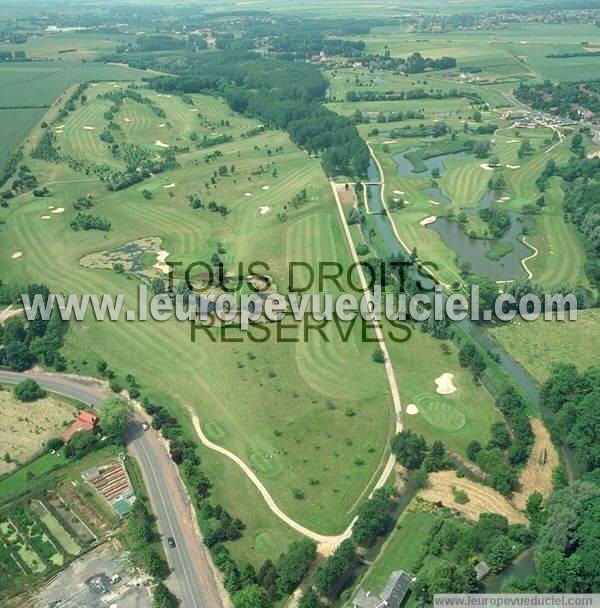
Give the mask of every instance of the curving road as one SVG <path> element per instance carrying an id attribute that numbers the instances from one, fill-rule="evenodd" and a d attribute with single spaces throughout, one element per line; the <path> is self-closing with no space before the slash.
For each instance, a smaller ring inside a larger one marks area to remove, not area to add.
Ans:
<path id="1" fill-rule="evenodd" d="M 180 599 L 182 608 L 223 608 L 224 604 L 215 581 L 208 553 L 199 536 L 184 486 L 163 442 L 154 430 L 144 432 L 141 427 L 142 422 L 151 422 L 144 412 L 137 410 L 127 423 L 126 436 L 128 451 L 139 463 L 146 487 L 163 541 L 165 552 L 171 571 L 167 584 Z M 97 408 L 107 396 L 107 391 L 89 380 L 35 372 L 19 373 L 0 371 L 0 382 L 17 383 L 28 378 L 36 380 L 43 388 L 78 400 Z M 171 536 L 177 544 L 173 550 L 165 542 Z"/>

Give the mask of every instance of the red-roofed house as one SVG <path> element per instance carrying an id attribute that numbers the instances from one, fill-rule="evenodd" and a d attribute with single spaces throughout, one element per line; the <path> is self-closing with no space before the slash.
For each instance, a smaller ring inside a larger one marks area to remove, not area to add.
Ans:
<path id="1" fill-rule="evenodd" d="M 70 426 L 60 437 L 63 442 L 66 443 L 70 440 L 74 433 L 83 430 L 92 431 L 96 428 L 99 418 L 99 417 L 85 410 L 80 410 L 75 421 Z"/>

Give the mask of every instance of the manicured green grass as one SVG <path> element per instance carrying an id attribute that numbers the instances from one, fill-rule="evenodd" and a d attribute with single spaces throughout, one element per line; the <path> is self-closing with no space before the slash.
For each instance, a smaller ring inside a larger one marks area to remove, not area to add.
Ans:
<path id="1" fill-rule="evenodd" d="M 38 502 L 37 506 L 34 502 L 33 510 L 39 518 L 42 523 L 47 527 L 50 532 L 68 554 L 73 555 L 77 555 L 82 551 L 78 544 L 56 518 L 42 506 Z"/>
<path id="2" fill-rule="evenodd" d="M 388 348 L 393 362 L 404 410 L 408 404 L 415 404 L 420 412 L 415 415 L 403 414 L 403 421 L 405 426 L 422 434 L 429 443 L 438 439 L 442 440 L 447 448 L 466 457 L 466 447 L 470 440 L 477 439 L 483 444 L 489 439 L 489 426 L 500 419 L 492 400 L 485 390 L 473 380 L 472 375 L 458 364 L 457 348 L 449 342 L 445 342 L 450 354 L 445 354 L 442 350 L 443 342 L 421 332 L 416 326 L 409 340 L 403 343 L 388 342 Z M 446 372 L 454 374 L 453 382 L 458 391 L 450 395 L 441 395 L 436 392 L 435 378 Z"/>
<path id="3" fill-rule="evenodd" d="M 422 544 L 430 530 L 438 519 L 438 515 L 432 512 L 421 510 L 412 510 L 410 506 L 398 520 L 395 528 L 390 535 L 373 564 L 369 569 L 364 577 L 356 587 L 356 592 L 360 587 L 375 593 L 379 593 L 387 581 L 392 572 L 399 570 L 403 570 L 411 574 L 422 549 Z"/>
<path id="4" fill-rule="evenodd" d="M 131 372 L 146 392 L 154 389 L 170 395 L 183 417 L 195 410 L 210 438 L 230 449 L 253 466 L 284 512 L 322 533 L 341 531 L 352 518 L 352 507 L 385 458 L 391 425 L 391 401 L 383 368 L 371 360 L 372 344 L 362 342 L 360 329 L 353 330 L 346 344 L 328 328 L 328 344 L 311 330 L 308 343 L 253 342 L 235 329 L 229 334 L 244 343 L 214 343 L 203 333 L 191 344 L 189 323 L 98 323 L 71 324 L 66 347 L 71 370 L 96 374 L 96 361 L 102 357 L 122 377 Z M 224 261 L 234 270 L 239 262 L 262 260 L 270 264 L 268 273 L 285 292 L 289 261 L 349 261 L 349 257 L 329 186 L 318 163 L 299 150 L 280 131 L 267 131 L 251 138 L 239 138 L 218 147 L 224 155 L 215 162 L 205 163 L 203 158 L 211 149 L 180 154 L 180 168 L 149 180 L 176 185 L 173 189 L 155 188 L 152 201 L 145 201 L 138 187 L 110 194 L 101 182 L 61 166 L 31 161 L 31 169 L 51 190 L 53 197 L 41 200 L 23 194 L 5 213 L 0 258 L 14 279 L 38 277 L 54 288 L 72 292 L 125 293 L 127 307 L 133 304 L 137 283 L 133 276 L 83 268 L 78 262 L 85 254 L 109 250 L 140 237 L 159 234 L 171 260 L 187 263 L 209 259 L 219 240 L 225 247 Z M 128 102 L 117 118 L 141 129 L 131 139 L 151 146 L 157 138 L 188 146 L 190 130 L 221 132 L 220 119 L 230 120 L 229 131 L 236 134 L 256 126 L 255 121 L 233 115 L 222 101 L 195 95 L 196 110 L 176 98 L 159 97 L 144 91 L 163 106 L 168 117 L 143 125 L 146 114 Z M 96 94 L 113 86 L 103 83 L 91 89 L 88 102 L 70 116 L 59 140 L 71 156 L 106 155 L 104 144 L 97 143 L 105 121 Z M 232 496 L 223 491 L 224 505 L 230 511 L 243 509 L 249 538 L 259 538 L 266 548 L 270 541 L 280 552 L 287 544 L 286 533 L 275 532 L 273 541 L 265 540 L 264 531 L 278 528 L 269 514 L 255 532 L 253 523 L 266 508 L 259 496 L 239 502 L 235 475 Z M 93 213 L 111 219 L 114 228 L 108 233 L 70 231 L 68 226 L 75 213 L 71 202 L 87 193 L 94 195 Z M 188 207 L 187 194 L 198 194 L 206 203 L 215 199 L 231 210 L 227 218 Z M 288 222 L 279 222 L 276 216 L 302 187 L 308 189 L 309 201 L 297 210 L 288 205 Z M 210 183 L 213 171 L 220 165 L 235 166 L 235 175 Z M 49 205 L 64 206 L 65 212 L 45 221 L 39 219 Z M 24 251 L 21 265 L 9 259 L 14 246 Z M 306 499 L 297 501 L 292 492 L 300 487 Z M 258 206 L 270 205 L 271 213 L 260 216 Z M 195 116 L 199 110 L 209 122 L 208 126 Z M 285 336 L 294 338 L 299 330 L 287 330 Z M 163 122 L 172 124 L 171 129 L 157 128 Z M 337 290 L 331 283 L 324 291 Z M 53 259 L 51 267 L 41 262 Z M 349 407 L 356 415 L 345 415 Z M 94 132 L 82 126 L 96 126 Z"/>
<path id="5" fill-rule="evenodd" d="M 492 334 L 513 357 L 540 383 L 547 379 L 552 365 L 561 362 L 575 364 L 581 372 L 597 362 L 597 356 L 600 346 L 600 310 L 596 309 L 579 310 L 577 321 L 546 321 L 541 318 L 533 322 L 528 322 L 521 320 L 497 326 L 491 329 Z"/>

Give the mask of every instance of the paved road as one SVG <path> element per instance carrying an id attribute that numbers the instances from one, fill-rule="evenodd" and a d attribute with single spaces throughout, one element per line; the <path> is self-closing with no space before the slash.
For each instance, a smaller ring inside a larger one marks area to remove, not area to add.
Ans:
<path id="1" fill-rule="evenodd" d="M 182 608 L 223 608 L 224 604 L 219 595 L 210 564 L 208 554 L 196 531 L 185 489 L 176 468 L 159 436 L 152 430 L 145 432 L 141 429 L 142 422 L 147 419 L 145 413 L 137 411 L 128 422 L 126 430 L 128 451 L 139 463 L 159 529 L 162 536 L 166 555 L 172 572 L 167 583 L 180 599 Z M 102 388 L 87 380 L 40 373 L 19 373 L 0 371 L 0 382 L 17 383 L 26 378 L 33 378 L 45 389 L 79 400 L 93 407 L 98 407 L 108 394 Z M 177 546 L 171 550 L 165 542 L 168 537 L 174 538 Z"/>

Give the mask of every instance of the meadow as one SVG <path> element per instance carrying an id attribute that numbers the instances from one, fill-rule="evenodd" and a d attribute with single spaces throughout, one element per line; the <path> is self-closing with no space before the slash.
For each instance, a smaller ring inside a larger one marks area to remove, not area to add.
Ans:
<path id="1" fill-rule="evenodd" d="M 509 353 L 529 372 L 538 383 L 544 382 L 549 376 L 552 365 L 559 363 L 571 363 L 576 365 L 579 371 L 585 371 L 589 366 L 597 364 L 597 354 L 600 348 L 600 311 L 596 309 L 579 310 L 576 322 L 539 319 L 533 322 L 517 321 L 496 326 L 490 330 L 492 334 Z"/>

